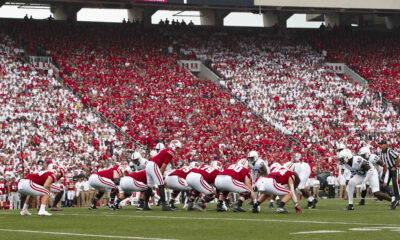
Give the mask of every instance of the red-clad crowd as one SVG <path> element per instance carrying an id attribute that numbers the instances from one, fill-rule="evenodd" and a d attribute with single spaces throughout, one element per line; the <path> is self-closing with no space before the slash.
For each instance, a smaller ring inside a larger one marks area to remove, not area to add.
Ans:
<path id="1" fill-rule="evenodd" d="M 344 62 L 364 76 L 370 82 L 369 86 L 373 91 L 383 93 L 383 96 L 396 105 L 395 108 L 400 113 L 400 45 L 398 41 L 400 35 L 400 31 L 396 29 L 389 31 L 360 31 L 348 29 L 338 29 L 331 31 L 320 31 L 312 37 L 315 44 L 321 51 L 325 50 L 330 59 L 336 62 Z"/>
<path id="2" fill-rule="evenodd" d="M 290 159 L 294 144 L 283 135 L 264 123 L 261 119 L 255 118 L 253 114 L 210 81 L 203 81 L 195 78 L 176 64 L 177 56 L 174 52 L 170 53 L 168 49 L 172 43 L 168 38 L 160 35 L 157 29 L 146 29 L 118 24 L 98 24 L 82 23 L 73 25 L 55 22 L 13 22 L 6 25 L 13 30 L 19 41 L 24 41 L 29 50 L 34 51 L 39 44 L 59 64 L 60 75 L 81 99 L 83 106 L 92 106 L 118 126 L 127 134 L 149 148 L 153 148 L 159 140 L 166 142 L 174 138 L 182 139 L 186 146 L 185 156 L 190 159 L 194 155 L 200 156 L 204 162 L 218 158 L 222 160 L 221 155 L 233 162 L 242 157 L 250 150 L 257 149 L 265 159 L 275 159 L 279 161 Z"/>

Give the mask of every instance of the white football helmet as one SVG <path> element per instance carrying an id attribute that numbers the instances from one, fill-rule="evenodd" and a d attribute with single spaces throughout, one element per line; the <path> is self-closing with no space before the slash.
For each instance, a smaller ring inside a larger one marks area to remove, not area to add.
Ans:
<path id="1" fill-rule="evenodd" d="M 237 163 L 237 165 L 241 166 L 248 169 L 249 167 L 248 160 L 244 158 L 244 159 L 239 160 Z"/>
<path id="2" fill-rule="evenodd" d="M 348 163 L 351 158 L 352 160 L 353 155 L 349 149 L 343 149 L 338 155 L 338 160 L 342 163 L 348 164 L 346 163 Z"/>
<path id="3" fill-rule="evenodd" d="M 170 148 L 174 150 L 177 148 L 183 148 L 183 144 L 178 140 L 172 140 L 169 145 Z"/>
<path id="4" fill-rule="evenodd" d="M 218 161 L 212 161 L 210 165 L 212 167 L 220 171 L 222 171 L 222 167 L 223 169 L 222 164 L 222 163 Z"/>
<path id="5" fill-rule="evenodd" d="M 164 149 L 165 149 L 165 145 L 161 142 L 157 144 L 155 148 L 155 150 L 160 151 Z"/>
<path id="6" fill-rule="evenodd" d="M 132 160 L 138 160 L 142 158 L 141 154 L 138 152 L 134 152 L 132 155 Z"/>
<path id="7" fill-rule="evenodd" d="M 258 160 L 258 152 L 256 151 L 250 151 L 247 156 L 247 158 L 250 162 L 254 162 Z"/>
<path id="8" fill-rule="evenodd" d="M 369 158 L 371 154 L 370 149 L 367 147 L 363 147 L 359 150 L 358 155 L 359 155 L 365 158 L 365 159 L 369 159 Z"/>
<path id="9" fill-rule="evenodd" d="M 345 149 L 346 149 L 346 147 L 344 143 L 338 143 L 337 147 L 337 151 L 339 152 Z"/>

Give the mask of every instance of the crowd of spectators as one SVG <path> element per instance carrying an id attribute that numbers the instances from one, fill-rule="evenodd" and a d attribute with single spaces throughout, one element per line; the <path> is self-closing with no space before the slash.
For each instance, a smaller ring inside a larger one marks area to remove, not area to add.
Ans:
<path id="1" fill-rule="evenodd" d="M 350 67 L 357 71 L 369 81 L 369 87 L 376 93 L 382 93 L 385 98 L 392 102 L 396 111 L 400 113 L 400 44 L 398 40 L 400 37 L 400 32 L 398 28 L 390 31 L 367 31 L 336 28 L 332 31 L 319 31 L 314 35 L 312 40 L 317 48 L 321 51 L 326 51 L 327 55 L 331 61 L 346 63 Z"/>
<path id="2" fill-rule="evenodd" d="M 232 92 L 253 110 L 261 115 L 278 129 L 298 139 L 306 149 L 315 148 L 323 157 L 334 158 L 335 154 L 335 145 L 339 142 L 345 142 L 351 148 L 357 150 L 362 143 L 375 144 L 380 138 L 385 137 L 391 140 L 395 148 L 399 147 L 400 120 L 397 113 L 392 106 L 385 104 L 380 97 L 368 88 L 349 80 L 346 75 L 341 77 L 327 71 L 323 65 L 325 60 L 323 56 L 312 48 L 310 44 L 303 40 L 302 36 L 295 32 L 287 32 L 285 37 L 275 35 L 270 32 L 257 30 L 236 30 L 214 31 L 205 29 L 204 31 L 197 31 L 192 34 L 182 34 L 180 39 L 176 38 L 181 48 L 182 53 L 191 57 L 195 56 L 204 62 L 210 62 L 212 67 L 223 77 L 224 83 Z M 390 62 L 396 62 L 398 57 L 393 57 Z M 340 49 L 346 52 L 346 43 Z M 170 33 L 171 38 L 177 33 Z M 308 36 L 314 36 L 309 31 Z"/>
<path id="3" fill-rule="evenodd" d="M 184 142 L 186 151 L 181 157 L 185 160 L 197 160 L 206 162 L 216 159 L 223 161 L 234 162 L 243 157 L 251 150 L 258 150 L 263 158 L 284 161 L 291 159 L 293 153 L 302 150 L 297 147 L 282 134 L 263 122 L 260 118 L 255 117 L 250 111 L 210 81 L 198 79 L 177 65 L 177 54 L 170 50 L 172 42 L 165 38 L 155 29 L 145 29 L 141 26 L 135 26 L 120 24 L 104 24 L 86 23 L 72 24 L 60 22 L 22 21 L 10 21 L 5 24 L 8 32 L 24 45 L 28 51 L 34 51 L 39 44 L 58 65 L 60 78 L 73 89 L 74 94 L 82 100 L 78 103 L 84 108 L 92 108 L 101 113 L 125 133 L 149 149 L 154 148 L 157 142 L 168 143 L 171 139 L 178 138 Z"/>

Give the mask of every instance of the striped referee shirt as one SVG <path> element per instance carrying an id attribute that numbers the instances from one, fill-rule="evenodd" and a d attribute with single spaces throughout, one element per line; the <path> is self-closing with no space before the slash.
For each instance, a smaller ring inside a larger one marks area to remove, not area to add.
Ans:
<path id="1" fill-rule="evenodd" d="M 392 149 L 391 148 L 387 148 L 386 151 L 382 151 L 380 154 L 380 157 L 388 167 L 389 168 L 395 167 L 396 163 L 397 158 L 398 160 L 399 154 Z"/>

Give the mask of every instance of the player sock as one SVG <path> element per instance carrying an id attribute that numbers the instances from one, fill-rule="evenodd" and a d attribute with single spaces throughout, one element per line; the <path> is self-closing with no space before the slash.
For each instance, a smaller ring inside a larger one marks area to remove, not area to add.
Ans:
<path id="1" fill-rule="evenodd" d="M 363 190 L 361 193 L 361 199 L 365 199 L 367 192 L 367 190 Z"/>
<path id="2" fill-rule="evenodd" d="M 311 196 L 307 199 L 309 203 L 310 202 L 313 202 L 314 200 L 315 199 Z"/>
<path id="3" fill-rule="evenodd" d="M 237 206 L 240 207 L 242 206 L 243 202 L 243 201 L 239 199 L 237 203 Z"/>
<path id="4" fill-rule="evenodd" d="M 29 205 L 25 203 L 23 206 L 23 210 L 28 210 Z"/>
<path id="5" fill-rule="evenodd" d="M 59 192 L 56 196 L 52 207 L 55 207 L 53 208 L 57 207 L 57 205 L 61 199 L 63 195 L 64 191 Z"/>
<path id="6" fill-rule="evenodd" d="M 221 206 L 223 205 L 223 200 L 218 200 L 218 205 Z"/>
<path id="7" fill-rule="evenodd" d="M 285 202 L 281 201 L 280 200 L 279 206 L 280 208 L 284 208 L 285 204 Z"/>
<path id="8" fill-rule="evenodd" d="M 39 211 L 45 211 L 45 204 L 41 204 L 40 207 Z"/>
<path id="9" fill-rule="evenodd" d="M 161 185 L 158 186 L 159 191 L 160 199 L 162 203 L 164 203 L 166 198 L 165 197 L 165 186 Z"/>
<path id="10" fill-rule="evenodd" d="M 152 188 L 147 188 L 147 190 L 145 192 L 145 204 L 148 204 L 150 197 L 152 193 Z"/>

